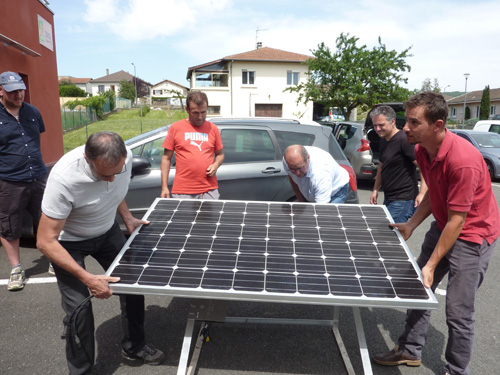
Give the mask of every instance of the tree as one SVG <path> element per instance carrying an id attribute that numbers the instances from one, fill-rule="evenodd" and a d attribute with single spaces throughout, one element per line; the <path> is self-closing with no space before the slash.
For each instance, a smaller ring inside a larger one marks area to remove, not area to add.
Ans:
<path id="1" fill-rule="evenodd" d="M 123 81 L 120 81 L 119 94 L 120 97 L 131 100 L 134 104 L 136 95 L 135 92 L 135 87 L 133 83 L 129 81 L 125 80 L 121 80 Z"/>
<path id="2" fill-rule="evenodd" d="M 489 116 L 490 112 L 490 89 L 488 84 L 483 90 L 482 95 L 480 107 L 480 112 L 479 119 L 482 120 L 487 120 Z"/>
<path id="3" fill-rule="evenodd" d="M 303 101 L 305 103 L 311 101 L 323 104 L 326 108 L 338 106 L 345 118 L 349 118 L 351 111 L 355 108 L 360 106 L 364 109 L 369 108 L 375 104 L 387 101 L 402 100 L 401 96 L 409 95 L 410 91 L 400 87 L 400 83 L 407 83 L 407 78 L 403 78 L 402 73 L 411 70 L 405 59 L 412 56 L 409 52 L 410 47 L 399 53 L 394 50 L 388 50 L 378 37 L 378 45 L 371 50 L 365 46 L 357 46 L 358 38 L 342 33 L 336 40 L 337 51 L 333 53 L 323 42 L 319 45 L 317 50 L 311 51 L 315 57 L 308 60 L 307 82 L 285 89 L 287 91 L 299 93 L 297 102 Z"/>
<path id="4" fill-rule="evenodd" d="M 113 111 L 115 108 L 115 92 L 112 90 L 107 90 L 107 91 L 99 93 L 99 94 L 109 100 L 110 107 L 110 111 Z"/>
<path id="5" fill-rule="evenodd" d="M 66 102 L 64 105 L 72 110 L 78 106 L 78 105 L 82 105 L 88 108 L 94 109 L 98 118 L 102 120 L 103 109 L 102 108 L 105 103 L 107 99 L 104 95 L 99 95 L 97 96 L 89 97 L 83 100 L 77 99 L 70 101 Z"/>
<path id="6" fill-rule="evenodd" d="M 72 84 L 66 84 L 68 85 L 63 85 L 59 86 L 59 93 L 60 97 L 86 97 L 87 93 L 83 90 L 77 87 L 76 85 Z"/>
<path id="7" fill-rule="evenodd" d="M 179 100 L 182 110 L 183 113 L 185 110 L 183 102 L 183 98 L 184 100 L 186 98 L 181 90 L 170 89 L 166 91 L 174 95 L 173 96 L 173 97 Z"/>
<path id="8" fill-rule="evenodd" d="M 438 93 L 442 92 L 439 86 L 438 79 L 436 78 L 434 78 L 434 84 L 432 84 L 430 79 L 428 78 L 427 78 L 422 82 L 422 86 L 420 92 L 431 91 Z"/>
<path id="9" fill-rule="evenodd" d="M 145 81 L 137 77 L 135 79 L 137 86 L 137 96 L 140 97 L 145 97 L 149 96 L 150 92 L 150 86 L 152 86 Z M 133 83 L 135 81 L 131 81 L 133 85 Z"/>

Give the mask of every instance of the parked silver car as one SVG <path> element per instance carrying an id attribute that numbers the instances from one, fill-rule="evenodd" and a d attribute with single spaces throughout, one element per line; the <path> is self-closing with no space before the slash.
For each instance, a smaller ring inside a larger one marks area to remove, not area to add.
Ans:
<path id="1" fill-rule="evenodd" d="M 373 179 L 375 175 L 376 171 L 374 168 L 372 153 L 370 146 L 370 143 L 363 134 L 363 129 L 364 125 L 360 123 L 350 122 L 339 122 L 333 126 L 334 135 L 343 149 L 344 153 L 350 162 L 355 172 L 357 179 Z"/>
<path id="2" fill-rule="evenodd" d="M 229 199 L 267 201 L 294 201 L 295 196 L 282 165 L 282 156 L 286 147 L 292 144 L 312 145 L 328 151 L 349 172 L 351 189 L 348 195 L 347 203 L 359 203 L 356 179 L 352 168 L 334 137 L 330 127 L 315 125 L 306 125 L 290 120 L 249 118 L 243 119 L 228 119 L 220 118 L 211 120 L 219 127 L 224 148 L 225 160 L 217 172 L 221 199 Z M 134 154 L 133 174 L 126 200 L 131 212 L 137 217 L 141 217 L 160 193 L 161 185 L 160 161 L 164 151 L 162 144 L 170 126 L 166 126 L 125 141 Z M 169 176 L 169 185 L 172 184 L 175 174 L 175 154 Z"/>
<path id="3" fill-rule="evenodd" d="M 471 143 L 480 151 L 487 165 L 491 180 L 500 178 L 500 134 L 486 132 L 466 130 L 450 129 L 450 131 L 469 141 Z"/>

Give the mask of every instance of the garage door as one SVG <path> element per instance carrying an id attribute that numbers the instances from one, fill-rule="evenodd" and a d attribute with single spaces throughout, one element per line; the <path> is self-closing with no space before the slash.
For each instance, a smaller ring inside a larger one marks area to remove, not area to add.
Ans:
<path id="1" fill-rule="evenodd" d="M 258 117 L 282 117 L 282 104 L 255 104 L 255 116 Z"/>

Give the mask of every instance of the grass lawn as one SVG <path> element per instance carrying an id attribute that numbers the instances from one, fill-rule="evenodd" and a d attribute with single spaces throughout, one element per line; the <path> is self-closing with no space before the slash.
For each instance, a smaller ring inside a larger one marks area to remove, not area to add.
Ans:
<path id="1" fill-rule="evenodd" d="M 187 112 L 175 111 L 171 111 L 171 117 L 168 116 L 167 111 L 151 111 L 145 116 L 141 118 L 138 109 L 132 109 L 130 110 L 125 110 L 109 115 L 105 120 L 95 122 L 81 128 L 67 132 L 63 135 L 64 151 L 65 153 L 81 145 L 85 144 L 88 135 L 102 131 L 112 131 L 117 133 L 125 140 L 141 134 L 141 123 L 142 125 L 142 134 L 151 130 L 174 122 L 187 117 Z"/>

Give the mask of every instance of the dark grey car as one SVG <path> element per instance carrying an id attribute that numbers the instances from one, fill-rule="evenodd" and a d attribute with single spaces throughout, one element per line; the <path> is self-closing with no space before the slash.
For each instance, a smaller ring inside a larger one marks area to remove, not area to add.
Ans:
<path id="1" fill-rule="evenodd" d="M 245 119 L 221 119 L 211 119 L 219 128 L 224 147 L 225 161 L 217 172 L 221 199 L 253 200 L 262 201 L 294 201 L 295 196 L 282 165 L 282 155 L 287 146 L 293 144 L 312 145 L 330 152 L 337 162 L 349 171 L 351 189 L 346 203 L 358 203 L 356 178 L 352 168 L 334 137 L 330 127 L 318 125 L 307 125 L 291 120 L 249 118 Z M 160 162 L 164 151 L 162 144 L 170 126 L 166 126 L 125 141 L 134 154 L 134 170 L 126 200 L 131 212 L 139 218 L 143 215 L 161 191 L 161 181 Z M 175 174 L 175 156 L 174 154 L 168 185 L 172 184 Z"/>
<path id="2" fill-rule="evenodd" d="M 482 132 L 470 130 L 466 130 L 450 129 L 450 131 L 469 141 L 471 143 L 480 151 L 487 165 L 491 180 L 500 178 L 500 134 L 488 132 Z"/>

